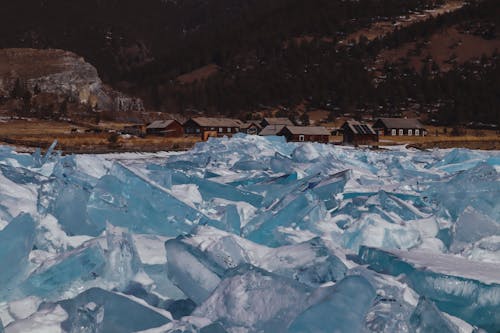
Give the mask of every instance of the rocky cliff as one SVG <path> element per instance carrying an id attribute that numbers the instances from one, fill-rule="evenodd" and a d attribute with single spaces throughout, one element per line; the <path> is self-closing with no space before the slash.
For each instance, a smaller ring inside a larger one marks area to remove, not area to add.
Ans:
<path id="1" fill-rule="evenodd" d="M 41 92 L 54 94 L 82 104 L 89 104 L 101 110 L 116 111 L 139 111 L 143 109 L 143 105 L 140 99 L 127 96 L 104 85 L 101 80 L 95 67 L 88 63 L 81 57 L 71 52 L 54 49 L 25 49 L 0 49 L 0 96 L 9 97 L 16 85 L 22 84 L 24 88 L 33 93 Z"/>

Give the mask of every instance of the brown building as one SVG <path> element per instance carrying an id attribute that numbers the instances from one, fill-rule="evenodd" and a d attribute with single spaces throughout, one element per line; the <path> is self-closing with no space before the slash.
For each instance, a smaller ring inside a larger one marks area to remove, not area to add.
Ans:
<path id="1" fill-rule="evenodd" d="M 169 137 L 182 137 L 184 134 L 184 129 L 182 125 L 178 121 L 174 120 L 158 120 L 153 122 L 146 127 L 146 134 L 151 135 L 157 135 Z"/>
<path id="2" fill-rule="evenodd" d="M 414 118 L 380 118 L 373 124 L 373 128 L 377 131 L 379 135 L 392 136 L 425 136 L 427 132 L 423 125 L 422 125 L 418 119 Z"/>
<path id="3" fill-rule="evenodd" d="M 265 127 L 259 132 L 260 137 L 261 136 L 275 136 L 286 126 L 284 125 L 269 125 Z"/>
<path id="4" fill-rule="evenodd" d="M 378 135 L 376 131 L 368 124 L 352 120 L 353 121 L 347 121 L 343 124 L 341 128 L 343 132 L 343 144 L 362 145 L 367 145 L 376 144 L 378 141 Z"/>
<path id="5" fill-rule="evenodd" d="M 224 118 L 195 117 L 190 119 L 184 123 L 184 133 L 187 135 L 200 136 L 203 140 L 207 140 L 210 137 L 214 137 L 231 136 L 239 132 L 242 122 L 236 119 Z"/>
<path id="6" fill-rule="evenodd" d="M 315 142 L 328 143 L 330 134 L 328 130 L 324 127 L 320 126 L 286 126 L 278 132 L 277 135 L 285 136 L 288 142 Z"/>
<path id="7" fill-rule="evenodd" d="M 240 131 L 247 134 L 256 135 L 260 132 L 262 128 L 258 122 L 251 121 L 249 122 L 243 123 L 241 126 Z"/>
<path id="8" fill-rule="evenodd" d="M 270 125 L 275 126 L 294 126 L 293 122 L 289 119 L 284 117 L 278 118 L 273 118 L 267 117 L 263 119 L 260 124 L 262 128 L 266 128 L 265 127 Z"/>

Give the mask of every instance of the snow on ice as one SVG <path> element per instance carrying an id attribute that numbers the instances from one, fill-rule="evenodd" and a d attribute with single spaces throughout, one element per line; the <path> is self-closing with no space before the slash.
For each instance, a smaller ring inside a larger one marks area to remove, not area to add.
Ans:
<path id="1" fill-rule="evenodd" d="M 383 150 L 368 150 L 309 143 L 286 143 L 283 138 L 237 135 L 232 138 L 211 139 L 183 153 L 83 155 L 61 156 L 52 149 L 46 154 L 19 154 L 6 147 L 0 147 L 0 333 L 25 332 L 147 332 L 151 333 L 184 332 L 215 333 L 274 332 L 496 332 L 500 331 L 500 152 L 485 152 L 462 149 L 422 151 L 393 147 Z"/>

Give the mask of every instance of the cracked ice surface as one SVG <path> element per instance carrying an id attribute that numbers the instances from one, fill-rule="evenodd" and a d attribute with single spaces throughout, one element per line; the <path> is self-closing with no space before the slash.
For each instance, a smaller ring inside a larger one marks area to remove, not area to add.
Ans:
<path id="1" fill-rule="evenodd" d="M 82 155 L 64 156 L 53 153 L 17 154 L 7 147 L 0 147 L 0 332 L 231 332 L 471 332 L 481 330 L 500 331 L 500 152 L 485 152 L 462 149 L 418 151 L 397 147 L 375 151 L 308 143 L 285 143 L 282 138 L 237 135 L 231 139 L 212 139 L 182 153 Z"/>

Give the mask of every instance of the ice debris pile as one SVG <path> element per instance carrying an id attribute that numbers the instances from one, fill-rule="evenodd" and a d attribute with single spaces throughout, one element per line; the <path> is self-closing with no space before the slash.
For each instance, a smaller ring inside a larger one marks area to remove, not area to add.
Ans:
<path id="1" fill-rule="evenodd" d="M 184 153 L 85 155 L 60 156 L 51 149 L 47 154 L 19 154 L 0 146 L 0 332 L 158 332 L 240 333 L 245 332 L 494 332 L 500 331 L 500 153 L 458 149 L 421 152 L 398 147 L 376 151 L 307 143 L 286 143 L 281 138 L 237 135 L 231 139 L 211 139 Z"/>

